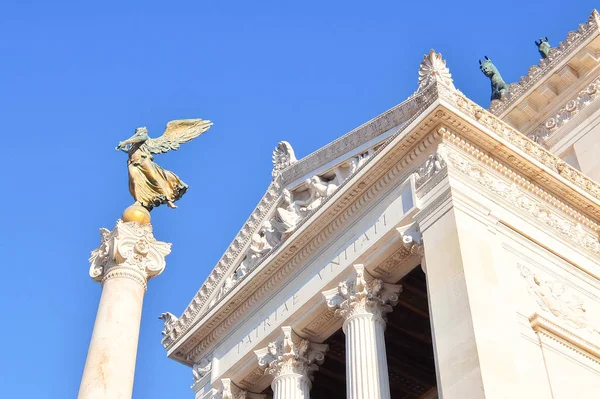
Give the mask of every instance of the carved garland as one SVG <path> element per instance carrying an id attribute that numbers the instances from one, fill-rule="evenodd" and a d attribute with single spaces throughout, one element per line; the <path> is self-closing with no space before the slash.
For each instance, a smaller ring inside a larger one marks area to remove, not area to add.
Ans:
<path id="1" fill-rule="evenodd" d="M 597 233 L 593 233 L 586 230 L 581 223 L 585 220 L 587 227 L 597 232 L 600 227 L 592 222 L 583 218 L 579 219 L 572 217 L 573 213 L 565 212 L 569 208 L 553 197 L 539 189 L 534 191 L 535 187 L 526 180 L 480 152 L 459 138 L 456 143 L 471 149 L 471 154 L 475 155 L 480 154 L 478 158 L 498 171 L 511 178 L 512 184 L 508 183 L 486 171 L 481 166 L 450 150 L 447 151 L 447 162 L 470 179 L 502 198 L 512 206 L 526 212 L 540 222 L 553 229 L 574 244 L 581 247 L 596 257 L 600 259 L 600 243 L 597 237 Z M 537 201 L 524 194 L 517 186 L 525 188 L 543 201 Z M 557 208 L 570 215 L 571 220 L 558 215 L 552 208 Z"/>
<path id="2" fill-rule="evenodd" d="M 549 151 L 543 148 L 521 133 L 482 108 L 478 105 L 457 92 L 446 92 L 443 98 L 449 101 L 459 109 L 464 112 L 469 116 L 473 118 L 499 136 L 551 170 L 557 173 L 566 180 L 586 192 L 597 200 L 600 200 L 600 185 L 553 154 Z M 599 211 L 595 208 L 587 208 L 591 211 Z"/>
<path id="3" fill-rule="evenodd" d="M 581 43 L 594 34 L 598 34 L 598 28 L 600 25 L 600 17 L 597 11 L 593 10 L 586 23 L 580 25 L 576 31 L 572 31 L 568 33 L 566 39 L 560 43 L 557 47 L 550 49 L 547 58 L 541 59 L 539 64 L 530 67 L 526 76 L 521 77 L 520 82 L 510 84 L 506 93 L 502 100 L 493 100 L 490 106 L 490 111 L 495 115 L 499 115 L 503 112 L 523 94 L 542 78 L 548 71 L 557 65 L 571 54 Z"/>
<path id="4" fill-rule="evenodd" d="M 574 118 L 579 112 L 597 99 L 600 93 L 599 91 L 600 77 L 597 78 L 584 89 L 571 99 L 553 116 L 549 118 L 529 133 L 526 135 L 535 142 L 545 144 L 546 142 L 558 129 L 566 124 Z"/>

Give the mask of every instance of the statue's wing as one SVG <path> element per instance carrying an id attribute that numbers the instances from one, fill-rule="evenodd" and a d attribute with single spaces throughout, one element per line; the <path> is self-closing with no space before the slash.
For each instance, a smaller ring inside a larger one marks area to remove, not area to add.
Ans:
<path id="1" fill-rule="evenodd" d="M 186 119 L 182 120 L 175 120 L 167 123 L 165 132 L 158 138 L 146 140 L 145 144 L 150 152 L 155 154 L 167 152 L 171 150 L 175 150 L 179 149 L 181 143 L 187 142 L 199 136 L 206 131 L 213 125 L 211 121 L 199 119 Z"/>

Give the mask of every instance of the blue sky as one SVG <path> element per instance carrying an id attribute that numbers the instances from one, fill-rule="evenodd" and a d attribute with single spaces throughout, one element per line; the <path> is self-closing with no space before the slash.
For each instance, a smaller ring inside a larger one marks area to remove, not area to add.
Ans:
<path id="1" fill-rule="evenodd" d="M 496 2 L 322 1 L 161 1 L 97 2 L 4 0 L 0 5 L 0 115 L 4 151 L 0 159 L 4 204 L 0 242 L 1 257 L 0 302 L 5 314 L 0 336 L 3 344 L 0 381 L 4 398 L 73 398 L 77 394 L 101 290 L 88 276 L 88 253 L 99 244 L 98 227 L 112 228 L 123 209 L 132 202 L 128 192 L 125 154 L 113 150 L 118 141 L 129 137 L 137 126 L 147 126 L 151 136 L 160 136 L 168 120 L 201 117 L 215 122 L 209 132 L 174 153 L 156 156 L 157 163 L 175 172 L 191 187 L 174 211 L 163 206 L 152 212 L 156 238 L 174 243 L 164 274 L 150 282 L 144 305 L 134 392 L 134 398 L 192 398 L 190 369 L 166 358 L 160 342 L 162 322 L 156 318 L 164 310 L 180 315 L 259 200 L 270 182 L 271 151 L 279 140 L 289 140 L 300 158 L 402 101 L 416 89 L 418 64 L 431 47 L 444 54 L 459 90 L 487 108 L 490 94 L 489 81 L 480 73 L 477 60 L 487 54 L 496 64 L 507 82 L 517 81 L 539 58 L 534 40 L 546 34 L 554 46 L 586 19 L 595 5 L 593 1 L 503 1 L 496 12 Z"/>

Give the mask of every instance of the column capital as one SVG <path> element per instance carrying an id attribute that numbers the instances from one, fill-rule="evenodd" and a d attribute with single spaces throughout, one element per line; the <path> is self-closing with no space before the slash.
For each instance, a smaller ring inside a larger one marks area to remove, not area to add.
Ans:
<path id="1" fill-rule="evenodd" d="M 222 387 L 218 390 L 217 394 L 212 397 L 218 399 L 265 399 L 268 397 L 266 395 L 253 393 L 246 391 L 236 385 L 231 379 L 226 378 L 221 380 Z"/>
<path id="2" fill-rule="evenodd" d="M 323 293 L 327 302 L 328 307 L 335 310 L 336 315 L 343 317 L 346 321 L 354 316 L 365 315 L 372 315 L 378 317 L 384 320 L 385 314 L 392 311 L 392 306 L 396 304 L 398 300 L 398 295 L 402 289 L 402 285 L 390 284 L 386 283 L 381 280 L 370 275 L 362 264 L 353 265 L 356 274 L 347 280 L 340 283 L 338 287 Z"/>
<path id="3" fill-rule="evenodd" d="M 124 222 L 120 218 L 112 232 L 104 228 L 100 228 L 101 240 L 100 246 L 92 252 L 89 260 L 91 264 L 89 274 L 93 280 L 103 283 L 112 278 L 129 278 L 139 282 L 146 290 L 146 284 L 149 279 L 159 275 L 164 269 L 166 264 L 165 257 L 171 252 L 171 244 L 158 241 L 153 237 L 151 224 L 142 224 L 134 221 L 130 222 Z"/>
<path id="4" fill-rule="evenodd" d="M 328 345 L 315 343 L 309 341 L 297 335 L 288 325 L 282 328 L 282 334 L 279 339 L 271 343 L 265 348 L 255 351 L 258 358 L 259 366 L 265 370 L 265 374 L 269 374 L 277 378 L 284 375 L 295 374 L 303 376 L 308 378 L 312 378 L 312 373 L 318 369 L 318 364 L 323 364 L 325 352 L 328 350 Z"/>

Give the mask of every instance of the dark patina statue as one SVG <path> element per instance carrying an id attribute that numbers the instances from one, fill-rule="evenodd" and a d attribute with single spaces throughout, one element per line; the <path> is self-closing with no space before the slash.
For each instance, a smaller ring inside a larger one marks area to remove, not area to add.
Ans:
<path id="1" fill-rule="evenodd" d="M 500 74 L 498 70 L 489 58 L 485 55 L 485 61 L 479 60 L 481 70 L 491 81 L 492 94 L 491 97 L 492 100 L 501 99 L 504 95 L 507 90 L 508 90 L 508 86 L 503 79 Z"/>
<path id="2" fill-rule="evenodd" d="M 546 36 L 545 38 L 540 38 L 539 41 L 535 41 L 535 43 L 542 58 L 544 59 L 548 57 L 548 54 L 551 48 L 551 47 Z"/>

